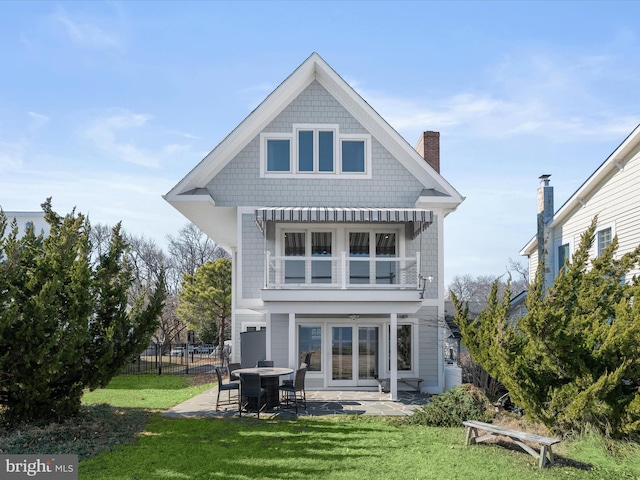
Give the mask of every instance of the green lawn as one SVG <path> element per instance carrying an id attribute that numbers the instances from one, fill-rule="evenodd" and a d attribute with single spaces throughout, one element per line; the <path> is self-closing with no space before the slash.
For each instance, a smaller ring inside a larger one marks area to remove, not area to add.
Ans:
<path id="1" fill-rule="evenodd" d="M 216 385 L 215 383 L 208 383 L 193 385 L 191 377 L 183 375 L 122 375 L 114 378 L 107 387 L 86 393 L 82 400 L 84 405 L 92 405 L 104 403 L 114 406 L 122 407 L 156 409 L 167 409 L 184 401 Z M 209 376 L 212 381 L 213 376 Z"/>
<path id="2" fill-rule="evenodd" d="M 611 441 L 598 437 L 564 440 L 555 450 L 558 462 L 550 468 L 539 470 L 533 457 L 521 451 L 487 444 L 464 447 L 464 428 L 433 428 L 403 425 L 398 420 L 373 417 L 344 416 L 291 419 L 274 419 L 249 417 L 224 419 L 167 419 L 153 409 L 166 408 L 168 396 L 178 402 L 212 385 L 191 386 L 187 377 L 136 376 L 116 378 L 108 388 L 85 395 L 85 421 L 76 421 L 67 432 L 42 430 L 27 437 L 8 432 L 10 438 L 18 438 L 11 445 L 0 443 L 3 453 L 24 453 L 24 444 L 30 444 L 33 451 L 80 453 L 79 479 L 135 480 L 174 479 L 355 479 L 359 480 L 388 479 L 509 479 L 640 479 L 640 451 L 637 444 Z M 92 439 L 92 446 L 83 448 L 85 437 Z M 110 405 L 90 405 L 108 398 Z M 100 418 L 100 423 L 91 424 L 87 418 Z"/>

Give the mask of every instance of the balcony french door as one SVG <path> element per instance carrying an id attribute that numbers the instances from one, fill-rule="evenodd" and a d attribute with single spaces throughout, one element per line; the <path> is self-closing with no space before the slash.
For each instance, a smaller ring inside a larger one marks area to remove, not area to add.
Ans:
<path id="1" fill-rule="evenodd" d="M 333 325 L 331 329 L 331 344 L 330 373 L 329 386 L 355 386 L 376 385 L 376 379 L 378 375 L 380 346 L 379 341 L 379 326 L 345 326 Z"/>
<path id="2" fill-rule="evenodd" d="M 286 258 L 284 272 L 284 283 L 291 284 L 332 283 L 332 232 L 285 232 L 284 237 L 284 254 Z"/>

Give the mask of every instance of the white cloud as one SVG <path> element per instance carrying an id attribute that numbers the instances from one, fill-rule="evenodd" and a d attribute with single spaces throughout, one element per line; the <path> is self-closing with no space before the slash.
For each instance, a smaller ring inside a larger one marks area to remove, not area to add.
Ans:
<path id="1" fill-rule="evenodd" d="M 20 170 L 23 164 L 23 159 L 27 149 L 27 144 L 20 142 L 11 143 L 0 141 L 0 173 L 3 175 L 11 175 L 12 172 L 16 172 Z"/>
<path id="2" fill-rule="evenodd" d="M 157 167 L 160 160 L 156 157 L 147 153 L 142 149 L 129 142 L 118 140 L 117 135 L 123 133 L 127 134 L 131 131 L 135 131 L 145 126 L 152 117 L 150 115 L 138 114 L 126 111 L 122 111 L 117 114 L 103 118 L 98 119 L 94 124 L 85 130 L 86 136 L 99 148 L 103 151 L 119 160 L 142 166 L 153 167 Z"/>
<path id="3" fill-rule="evenodd" d="M 118 35 L 112 32 L 106 30 L 94 24 L 90 23 L 76 21 L 72 19 L 62 10 L 58 10 L 52 17 L 54 21 L 63 26 L 66 33 L 73 42 L 81 47 L 93 49 L 103 49 L 118 48 L 122 46 L 122 42 Z"/>
<path id="4" fill-rule="evenodd" d="M 147 114 L 140 114 L 124 110 L 118 110 L 107 116 L 98 119 L 84 131 L 85 136 L 89 139 L 102 151 L 113 159 L 145 167 L 159 168 L 164 160 L 172 156 L 190 150 L 190 145 L 174 143 L 165 145 L 160 144 L 166 137 L 165 132 L 151 124 L 152 116 Z M 144 146 L 145 140 L 154 146 L 150 147 Z"/>
<path id="5" fill-rule="evenodd" d="M 50 117 L 34 112 L 30 111 L 26 113 L 31 117 L 32 121 L 30 128 L 32 131 L 37 130 L 43 127 L 50 122 Z"/>
<path id="6" fill-rule="evenodd" d="M 605 81 L 613 85 L 622 78 L 616 72 L 615 61 L 611 56 L 595 54 L 568 56 L 541 52 L 504 57 L 498 64 L 488 68 L 478 79 L 473 91 L 468 88 L 445 96 L 426 98 L 389 97 L 386 93 L 366 91 L 361 93 L 395 129 L 405 132 L 410 141 L 426 128 L 435 129 L 449 135 L 462 134 L 467 138 L 503 139 L 523 135 L 535 136 L 556 143 L 586 139 L 601 140 L 614 140 L 625 135 L 637 125 L 636 106 L 630 105 L 627 111 L 620 110 L 620 100 L 616 98 L 604 98 L 598 85 Z"/>

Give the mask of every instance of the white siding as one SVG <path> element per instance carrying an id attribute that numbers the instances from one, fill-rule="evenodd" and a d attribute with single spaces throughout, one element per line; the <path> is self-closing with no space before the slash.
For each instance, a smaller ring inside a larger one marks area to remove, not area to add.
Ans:
<path id="1" fill-rule="evenodd" d="M 598 215 L 598 229 L 611 226 L 613 234 L 618 236 L 619 244 L 618 257 L 632 250 L 640 244 L 640 188 L 640 155 L 637 151 L 625 162 L 622 170 L 615 169 L 598 187 L 590 197 L 585 199 L 585 205 L 575 210 L 562 225 L 555 228 L 556 235 L 560 235 L 565 240 L 573 240 L 574 249 L 578 247 L 581 235 L 589 225 L 595 215 Z M 595 256 L 597 252 L 595 243 L 591 254 Z"/>

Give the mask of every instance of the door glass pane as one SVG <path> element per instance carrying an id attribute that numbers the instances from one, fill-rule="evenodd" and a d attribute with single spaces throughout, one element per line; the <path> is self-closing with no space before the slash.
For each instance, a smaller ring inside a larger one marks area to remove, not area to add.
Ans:
<path id="1" fill-rule="evenodd" d="M 299 326 L 298 334 L 299 354 L 300 360 L 298 364 L 302 363 L 306 357 L 307 353 L 311 353 L 310 361 L 307 366 L 307 371 L 321 371 L 321 362 L 322 354 L 321 349 L 322 341 L 321 332 L 322 330 L 320 326 L 303 326 Z"/>
<path id="2" fill-rule="evenodd" d="M 397 371 L 408 371 L 412 369 L 411 340 L 411 333 L 412 329 L 411 325 L 398 325 L 397 328 L 398 345 L 397 350 L 398 355 L 397 362 Z M 388 368 L 391 369 L 390 362 Z M 390 351 L 389 353 L 389 359 L 390 357 Z"/>
<path id="3" fill-rule="evenodd" d="M 333 131 L 319 131 L 319 171 L 322 172 L 334 172 L 334 148 Z"/>
<path id="4" fill-rule="evenodd" d="M 397 272 L 397 264 L 395 260 L 391 261 L 383 261 L 384 257 L 396 257 L 396 233 L 376 233 L 376 284 L 394 284 L 398 283 Z"/>
<path id="5" fill-rule="evenodd" d="M 353 232 L 349 234 L 349 253 L 351 260 L 349 263 L 350 275 L 350 284 L 370 284 L 370 236 L 368 232 Z"/>
<path id="6" fill-rule="evenodd" d="M 304 232 L 289 232 L 285 234 L 285 256 L 290 257 L 305 257 L 305 236 Z M 305 283 L 305 261 L 304 260 L 285 260 L 285 283 Z"/>
<path id="7" fill-rule="evenodd" d="M 353 380 L 353 348 L 352 327 L 332 327 L 332 380 Z"/>
<path id="8" fill-rule="evenodd" d="M 298 131 L 298 169 L 302 172 L 313 172 L 314 167 L 313 164 L 313 152 L 314 148 L 313 143 L 313 131 Z"/>
<path id="9" fill-rule="evenodd" d="M 331 232 L 311 232 L 312 242 L 312 254 L 311 279 L 312 283 L 331 283 L 332 279 L 331 268 L 331 257 L 332 253 L 331 248 Z M 327 260 L 318 260 L 322 258 Z"/>
<path id="10" fill-rule="evenodd" d="M 359 327 L 358 332 L 359 339 L 358 362 L 358 379 L 374 379 L 378 378 L 378 327 Z"/>

